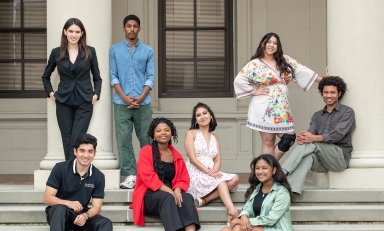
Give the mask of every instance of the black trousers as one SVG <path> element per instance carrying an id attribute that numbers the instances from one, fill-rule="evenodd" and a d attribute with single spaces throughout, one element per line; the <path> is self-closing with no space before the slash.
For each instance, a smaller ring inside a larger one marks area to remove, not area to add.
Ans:
<path id="1" fill-rule="evenodd" d="M 76 212 L 63 205 L 56 205 L 51 207 L 47 207 L 45 211 L 46 213 L 46 217 L 47 221 L 50 226 L 50 231 L 65 231 L 69 230 L 82 231 L 113 231 L 112 223 L 109 219 L 104 217 L 100 215 L 95 216 L 86 221 L 85 225 L 81 227 L 73 224 L 73 222 L 78 215 L 83 213 L 83 211 L 79 212 Z"/>
<path id="2" fill-rule="evenodd" d="M 197 212 L 195 207 L 193 198 L 190 194 L 186 193 L 182 193 L 183 203 L 182 201 L 182 206 L 179 210 L 175 202 L 175 199 L 173 195 L 167 192 L 161 191 L 157 191 L 145 196 L 144 203 L 144 214 L 149 215 L 160 216 L 160 218 L 164 227 L 165 231 L 183 230 L 183 228 L 191 224 L 196 224 L 196 230 L 200 230 L 200 224 Z"/>
<path id="3" fill-rule="evenodd" d="M 77 106 L 73 105 L 68 105 L 61 103 L 56 100 L 56 113 L 57 119 L 61 134 L 64 151 L 65 159 L 66 160 L 76 159 L 75 158 L 73 150 L 73 146 L 75 141 L 79 135 L 87 132 L 92 115 L 93 110 L 93 106 L 91 102 L 86 102 Z"/>

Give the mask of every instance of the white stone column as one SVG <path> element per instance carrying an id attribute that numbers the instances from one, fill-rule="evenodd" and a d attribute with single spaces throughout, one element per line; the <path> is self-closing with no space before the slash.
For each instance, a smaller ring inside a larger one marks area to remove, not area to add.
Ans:
<path id="1" fill-rule="evenodd" d="M 109 70 L 109 50 L 112 40 L 112 4 L 111 0 L 95 0 L 91 1 L 65 0 L 47 0 L 47 49 L 48 57 L 52 49 L 60 45 L 61 33 L 64 23 L 70 18 L 79 18 L 84 25 L 87 35 L 87 44 L 91 46 L 95 47 L 97 55 L 100 72 L 102 79 L 102 87 L 100 99 L 95 103 L 91 122 L 88 131 L 98 139 L 97 153 L 93 163 L 98 168 L 103 171 L 106 177 L 106 188 L 118 188 L 120 181 L 120 173 L 118 161 L 112 151 L 112 103 Z M 41 170 L 35 170 L 35 189 L 45 188 L 45 184 L 50 171 L 57 162 L 64 161 L 64 155 L 60 132 L 58 126 L 56 116 L 56 108 L 54 102 L 48 98 L 47 103 L 47 123 L 48 141 L 47 154 L 40 164 Z M 56 90 L 59 79 L 56 70 L 52 76 L 52 85 Z"/>
<path id="2" fill-rule="evenodd" d="M 327 26 L 328 58 L 329 71 L 331 75 L 338 75 L 344 79 L 348 85 L 348 91 L 342 103 L 352 107 L 355 112 L 357 127 L 353 134 L 353 143 L 354 149 L 348 170 L 338 173 L 329 172 L 329 187 L 334 188 L 384 188 L 384 183 L 378 181 L 384 174 L 384 119 L 383 115 L 384 111 L 384 81 L 382 76 L 384 64 L 383 58 L 384 50 L 384 32 L 382 28 L 384 24 L 384 15 L 382 11 L 384 7 L 384 0 L 368 0 L 364 1 L 352 0 L 327 0 L 327 6 L 328 22 Z"/>

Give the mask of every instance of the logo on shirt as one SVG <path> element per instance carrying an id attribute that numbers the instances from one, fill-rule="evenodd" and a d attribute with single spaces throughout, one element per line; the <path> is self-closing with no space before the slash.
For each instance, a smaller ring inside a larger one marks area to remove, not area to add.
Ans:
<path id="1" fill-rule="evenodd" d="M 95 186 L 95 184 L 93 184 L 85 183 L 85 187 L 94 188 Z"/>

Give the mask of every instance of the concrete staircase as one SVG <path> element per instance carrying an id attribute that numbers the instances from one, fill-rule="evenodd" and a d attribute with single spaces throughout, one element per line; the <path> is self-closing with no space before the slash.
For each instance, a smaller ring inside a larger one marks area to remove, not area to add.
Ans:
<path id="1" fill-rule="evenodd" d="M 367 230 L 384 230 L 384 190 L 375 189 L 367 190 L 333 189 L 325 189 L 307 186 L 302 194 L 291 207 L 291 213 L 295 231 L 313 230 L 316 231 Z M 18 230 L 35 231 L 48 231 L 49 227 L 46 224 L 45 214 L 44 210 L 46 206 L 42 203 L 43 191 L 39 190 L 34 190 L 29 186 L 13 186 L 15 187 L 0 188 L 0 231 L 14 231 Z M 138 230 L 146 231 L 163 230 L 159 218 L 146 216 L 147 227 L 137 227 L 132 225 L 132 211 L 127 208 L 131 201 L 132 190 L 107 190 L 106 195 L 102 209 L 102 214 L 112 220 L 114 224 L 114 230 L 120 231 L 131 230 L 133 231 Z M 225 226 L 226 214 L 226 210 L 220 200 L 216 200 L 205 207 L 198 209 L 199 216 L 202 226 L 201 230 L 206 231 L 219 230 Z M 237 208 L 241 209 L 244 199 L 244 195 L 247 185 L 240 185 L 238 192 L 231 194 Z"/>

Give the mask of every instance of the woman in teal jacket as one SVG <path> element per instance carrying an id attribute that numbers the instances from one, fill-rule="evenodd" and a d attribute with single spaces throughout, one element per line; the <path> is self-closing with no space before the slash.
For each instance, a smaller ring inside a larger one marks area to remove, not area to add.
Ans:
<path id="1" fill-rule="evenodd" d="M 294 201 L 294 197 L 286 177 L 282 170 L 278 161 L 272 155 L 264 154 L 256 158 L 251 163 L 251 172 L 249 178 L 250 187 L 246 191 L 245 196 L 246 202 L 238 218 L 232 221 L 230 227 L 225 227 L 220 231 L 293 231 L 290 213 L 290 204 Z"/>

